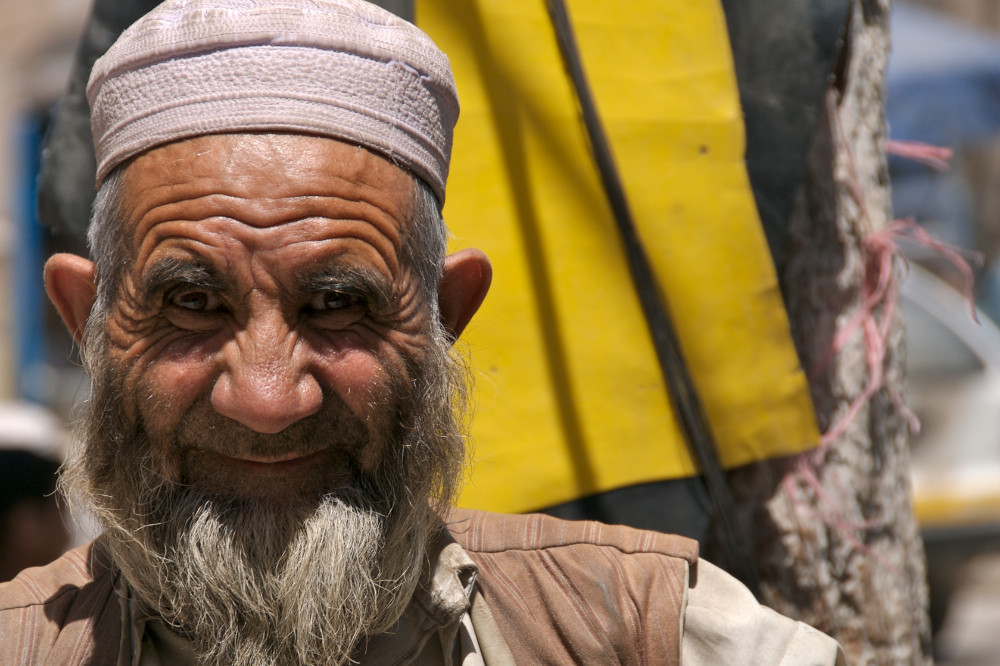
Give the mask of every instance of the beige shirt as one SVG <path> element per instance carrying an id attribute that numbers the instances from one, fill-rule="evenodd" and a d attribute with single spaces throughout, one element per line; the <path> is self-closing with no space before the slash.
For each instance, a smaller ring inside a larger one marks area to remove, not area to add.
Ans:
<path id="1" fill-rule="evenodd" d="M 681 644 L 683 666 L 730 666 L 772 664 L 786 666 L 842 666 L 846 663 L 839 644 L 828 636 L 800 622 L 793 621 L 758 603 L 751 593 L 733 577 L 703 559 L 698 564 L 697 585 L 688 589 Z M 373 637 L 359 665 L 468 666 L 505 666 L 515 662 L 489 610 L 475 591 L 476 566 L 457 543 L 449 543 L 438 553 L 427 581 L 420 587 L 394 633 Z M 162 621 L 140 613 L 132 600 L 125 602 L 123 635 L 131 636 L 132 646 L 122 653 L 121 666 L 186 666 L 197 663 L 189 643 L 169 630 Z"/>

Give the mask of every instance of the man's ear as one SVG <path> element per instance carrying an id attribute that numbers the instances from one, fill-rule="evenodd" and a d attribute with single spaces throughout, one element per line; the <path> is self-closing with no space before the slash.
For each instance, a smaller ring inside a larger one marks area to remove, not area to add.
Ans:
<path id="1" fill-rule="evenodd" d="M 442 323 L 455 340 L 459 337 L 484 300 L 492 279 L 492 267 L 486 255 L 477 249 L 465 249 L 449 256 L 445 259 L 442 278 L 439 284 L 439 301 Z"/>
<path id="2" fill-rule="evenodd" d="M 87 259 L 76 255 L 61 253 L 52 256 L 45 264 L 44 276 L 45 290 L 76 342 L 80 345 L 85 327 L 96 298 L 95 265 Z"/>

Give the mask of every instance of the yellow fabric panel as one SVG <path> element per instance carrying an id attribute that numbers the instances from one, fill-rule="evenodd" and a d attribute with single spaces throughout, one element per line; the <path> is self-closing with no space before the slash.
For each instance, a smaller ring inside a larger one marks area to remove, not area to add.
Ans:
<path id="1" fill-rule="evenodd" d="M 952 485 L 945 487 L 940 483 L 922 493 L 918 488 L 914 494 L 914 512 L 922 529 L 933 528 L 942 529 L 979 526 L 994 526 L 1000 511 L 1000 493 L 997 489 L 983 490 L 979 484 L 974 483 L 967 487 Z"/>
<path id="2" fill-rule="evenodd" d="M 502 511 L 524 511 L 635 483 L 690 476 L 697 471 L 674 418 L 613 219 L 602 190 L 543 1 L 418 0 L 417 21 L 450 55 L 463 107 L 457 130 L 445 215 L 454 236 L 453 249 L 475 245 L 494 261 L 495 282 L 483 307 L 464 336 L 476 368 L 475 468 L 460 504 Z M 645 0 L 617 6 L 595 0 L 572 0 L 569 7 L 585 63 L 641 235 L 674 318 L 684 350 L 719 443 L 721 457 L 728 467 L 808 449 L 818 440 L 812 407 L 792 344 L 771 261 L 755 209 L 743 162 L 743 127 L 722 10 L 716 0 Z"/>

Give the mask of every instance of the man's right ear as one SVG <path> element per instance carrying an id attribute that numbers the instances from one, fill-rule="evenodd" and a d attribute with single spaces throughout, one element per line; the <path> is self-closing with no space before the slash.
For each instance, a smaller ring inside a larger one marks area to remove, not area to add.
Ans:
<path id="1" fill-rule="evenodd" d="M 95 266 L 90 260 L 73 254 L 60 253 L 52 256 L 45 264 L 44 276 L 45 290 L 76 342 L 80 344 L 84 334 L 85 327 L 96 298 Z"/>

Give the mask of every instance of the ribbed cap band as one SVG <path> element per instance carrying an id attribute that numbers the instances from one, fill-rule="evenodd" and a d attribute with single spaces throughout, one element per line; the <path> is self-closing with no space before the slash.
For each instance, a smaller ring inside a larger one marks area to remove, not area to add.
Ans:
<path id="1" fill-rule="evenodd" d="M 447 58 L 417 27 L 376 6 L 360 0 L 167 0 L 125 31 L 93 68 L 88 88 L 99 184 L 116 165 L 154 146 L 198 135 L 247 131 L 284 131 L 331 137 L 370 148 L 427 181 L 443 206 L 454 128 L 459 109 L 456 89 Z"/>

